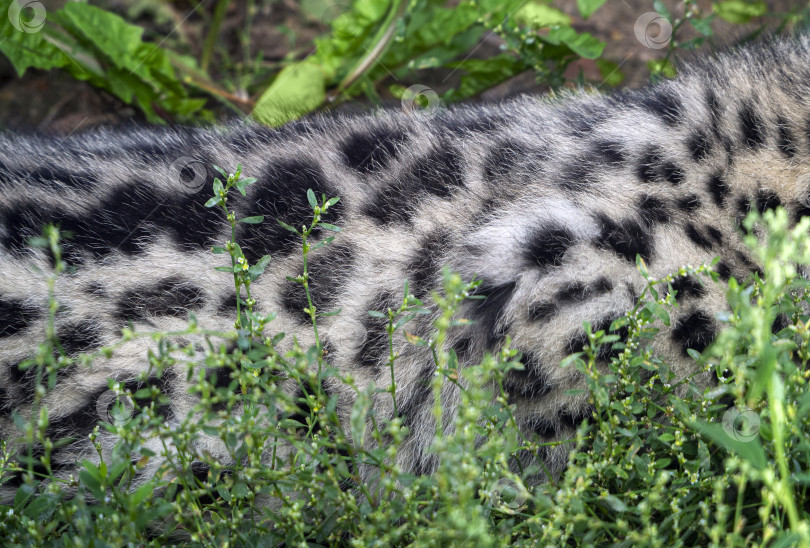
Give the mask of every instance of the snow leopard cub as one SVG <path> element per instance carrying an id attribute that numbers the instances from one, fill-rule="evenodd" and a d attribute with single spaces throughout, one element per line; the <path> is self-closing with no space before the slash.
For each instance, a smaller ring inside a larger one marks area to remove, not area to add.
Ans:
<path id="1" fill-rule="evenodd" d="M 309 268 L 315 307 L 321 311 L 342 309 L 339 316 L 321 318 L 319 328 L 332 366 L 353 375 L 360 388 L 390 384 L 385 323 L 366 312 L 395 306 L 406 278 L 415 296 L 425 299 L 440 286 L 442 266 L 483 282 L 478 291 L 487 298 L 467 303 L 462 313 L 474 323 L 449 333 L 462 367 L 476 363 L 510 337 L 525 366 L 504 381 L 520 427 L 547 440 L 567 438 L 591 412 L 586 395 L 565 395 L 583 382 L 575 369 L 558 367 L 561 359 L 584 345 L 583 321 L 603 329 L 632 306 L 645 284 L 635 265 L 639 255 L 656 277 L 721 257 L 715 268 L 722 279 L 743 278 L 758 267 L 741 242 L 738 224 L 748 210 L 785 206 L 794 220 L 810 212 L 806 201 L 810 184 L 810 40 L 799 38 L 750 47 L 684 68 L 677 79 L 641 90 L 605 95 L 581 93 L 553 102 L 530 96 L 495 106 L 463 106 L 441 109 L 431 116 L 394 112 L 364 116 L 317 116 L 277 129 L 248 125 L 199 129 L 174 128 L 107 130 L 60 139 L 7 134 L 0 137 L 0 436 L 11 443 L 19 437 L 11 413 L 29 414 L 35 391 L 34 371 L 18 369 L 45 336 L 50 258 L 26 245 L 49 222 L 73 234 L 64 243 L 64 259 L 74 270 L 56 281 L 56 334 L 71 357 L 115 342 L 129 323 L 139 330 L 181 330 L 191 312 L 202 326 L 219 329 L 233 321 L 236 297 L 228 274 L 213 270 L 222 258 L 210 250 L 230 238 L 230 228 L 220 210 L 204 207 L 217 166 L 243 165 L 245 175 L 258 178 L 244 199 L 235 195 L 229 206 L 238 216 L 265 215 L 265 223 L 240 225 L 236 236 L 251 264 L 268 253 L 273 260 L 251 289 L 260 310 L 278 313 L 273 329 L 296 335 L 304 347 L 314 342 L 301 287 L 284 279 L 301 273 L 300 241 L 274 221 L 276 217 L 296 226 L 310 219 L 305 190 L 341 198 L 326 220 L 343 228 L 332 245 L 314 252 Z M 129 387 L 146 367 L 147 340 L 135 338 L 89 368 L 77 365 L 59 371 L 55 388 L 43 396 L 50 415 L 49 436 L 75 438 L 52 453 L 53 474 L 65 478 L 77 472 L 77 460 L 98 458 L 87 436 L 99 420 L 96 409 L 111 377 Z M 428 450 L 434 431 L 430 379 L 436 366 L 428 350 L 396 338 L 397 409 L 411 435 L 397 458 L 404 470 L 431 474 L 438 461 Z M 696 368 L 686 349 L 704 350 L 719 329 L 715 314 L 725 306 L 723 286 L 681 277 L 675 284 L 680 306 L 653 345 L 680 375 Z M 168 371 L 154 381 L 171 400 L 164 412 L 169 423 L 195 405 L 184 373 Z M 338 383 L 323 386 L 327 393 L 338 394 L 338 415 L 348 418 L 355 393 Z M 565 467 L 566 447 L 538 454 L 553 474 Z M 390 394 L 376 394 L 377 417 L 391 417 L 393 410 Z M 460 398 L 450 384 L 442 394 L 443 406 L 452 413 Z M 97 441 L 109 452 L 117 439 L 104 430 Z M 5 496 L 22 480 L 20 475 L 2 487 Z M 417 320 L 417 329 L 428 327 L 431 316 Z M 604 347 L 599 360 L 612 357 Z"/>

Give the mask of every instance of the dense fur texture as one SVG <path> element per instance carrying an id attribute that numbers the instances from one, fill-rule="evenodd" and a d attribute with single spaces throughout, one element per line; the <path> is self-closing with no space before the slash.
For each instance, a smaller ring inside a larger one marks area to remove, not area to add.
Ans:
<path id="1" fill-rule="evenodd" d="M 266 214 L 263 225 L 242 225 L 237 236 L 251 262 L 270 253 L 270 268 L 252 287 L 259 310 L 279 313 L 272 330 L 295 334 L 305 346 L 313 343 L 303 292 L 284 277 L 301 273 L 299 241 L 275 223 L 275 217 L 299 226 L 310 218 L 305 190 L 342 198 L 325 219 L 344 228 L 332 245 L 315 252 L 311 266 L 312 289 L 319 311 L 342 308 L 341 315 L 320 320 L 329 363 L 354 376 L 360 386 L 389 383 L 384 324 L 366 313 L 397 304 L 406 277 L 414 294 L 423 299 L 440 286 L 442 266 L 448 265 L 467 279 L 479 276 L 486 300 L 469 302 L 463 312 L 475 324 L 450 332 L 463 366 L 476 363 L 510 336 L 526 368 L 512 373 L 505 382 L 521 428 L 550 440 L 567 436 L 590 411 L 586 396 L 564 395 L 583 383 L 574 368 L 558 368 L 561 358 L 583 346 L 583 321 L 603 328 L 631 307 L 645 285 L 634 263 L 639 254 L 655 277 L 722 257 L 716 268 L 722 278 L 744 278 L 757 267 L 741 242 L 738 223 L 748 210 L 784 206 L 796 220 L 806 213 L 810 178 L 810 41 L 804 39 L 751 47 L 685 68 L 678 78 L 647 89 L 606 96 L 582 93 L 555 102 L 529 97 L 494 106 L 454 107 L 429 116 L 394 112 L 358 117 L 315 117 L 277 130 L 250 125 L 216 129 L 162 129 L 110 130 L 62 139 L 4 135 L 0 141 L 0 438 L 12 441 L 19 435 L 10 418 L 14 409 L 26 415 L 33 397 L 33 376 L 17 369 L 44 336 L 50 259 L 26 248 L 26 240 L 51 221 L 74 234 L 65 244 L 65 259 L 76 271 L 57 280 L 57 333 L 70 356 L 116 341 L 129 321 L 139 330 L 180 330 L 192 311 L 204 327 L 227 328 L 235 318 L 233 286 L 228 274 L 213 270 L 228 259 L 209 250 L 230 237 L 222 212 L 202 206 L 211 193 L 212 164 L 232 168 L 241 162 L 245 175 L 259 178 L 246 197 L 230 199 L 238 217 Z M 98 420 L 96 405 L 111 376 L 126 385 L 145 369 L 147 341 L 140 339 L 123 344 L 110 359 L 61 371 L 56 388 L 46 395 L 52 437 L 75 436 L 76 441 L 55 451 L 52 462 L 59 477 L 75 473 L 77 460 L 96 455 L 86 437 Z M 433 432 L 429 383 L 435 365 L 428 351 L 397 338 L 398 408 L 412 434 L 399 458 L 404 469 L 430 474 L 437 462 L 427 451 Z M 719 329 L 715 314 L 725 306 L 723 286 L 682 279 L 672 327 L 661 332 L 654 348 L 682 375 L 696 368 L 686 349 L 704 350 Z M 184 416 L 194 403 L 182 373 L 170 371 L 151 381 L 172 398 L 167 419 Z M 324 387 L 340 396 L 339 414 L 347 420 L 354 393 L 338 385 Z M 565 447 L 539 455 L 554 473 L 565 467 Z M 392 415 L 389 394 L 377 395 L 377 417 Z M 448 383 L 442 397 L 448 411 L 457 406 L 458 392 Z M 412 330 L 426 333 L 433 318 L 424 316 Z M 105 431 L 99 439 L 108 451 L 116 440 Z"/>

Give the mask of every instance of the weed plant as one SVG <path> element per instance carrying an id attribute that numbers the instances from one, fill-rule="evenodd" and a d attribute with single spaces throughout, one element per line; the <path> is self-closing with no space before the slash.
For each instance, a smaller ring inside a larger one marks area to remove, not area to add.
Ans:
<path id="1" fill-rule="evenodd" d="M 749 284 L 730 280 L 724 330 L 704 354 L 693 353 L 695 374 L 679 379 L 648 345 L 678 303 L 672 283 L 680 275 L 718 284 L 712 265 L 685 266 L 666 278 L 652 278 L 639 258 L 638 267 L 648 283 L 636 306 L 606 331 L 588 331 L 588 344 L 561 364 L 581 371 L 594 410 L 571 439 L 557 442 L 571 449 L 567 471 L 538 485 L 529 480 L 544 475 L 539 465 L 519 468 L 517 456 L 540 451 L 541 442 L 518 431 L 502 380 L 508 371 L 521 368 L 518 353 L 507 345 L 475 367 L 460 367 L 456 354 L 445 346 L 448 333 L 468 322 L 458 312 L 479 284 L 445 270 L 443 288 L 425 304 L 409 294 L 407 281 L 399 308 L 369 313 L 388 327 L 390 386 L 360 388 L 353 378 L 332 367 L 316 332 L 321 313 L 311 303 L 307 257 L 316 247 L 328 246 L 338 228 L 323 221 L 338 199 L 307 193 L 312 221 L 301 228 L 281 224 L 301 237 L 303 270 L 295 279 L 306 291 L 316 343 L 307 349 L 294 340 L 285 353 L 278 349 L 285 334 L 271 332 L 273 316 L 257 314 L 250 288 L 271 258 L 248 264 L 235 237 L 237 223 L 268 222 L 260 217 L 237 219 L 227 206 L 228 193 L 253 183 L 237 170 L 214 183 L 214 196 L 206 206 L 221 208 L 232 228 L 230 240 L 213 251 L 230 259 L 220 270 L 231 272 L 240 303 L 232 331 L 206 332 L 191 317 L 187 330 L 171 333 L 140 333 L 125 328 L 121 342 L 144 337 L 153 340 L 141 386 L 109 382 L 118 399 L 91 435 L 99 459 L 82 461 L 78 477 L 55 478 L 49 461 L 53 450 L 70 441 L 48 438 L 48 413 L 42 397 L 55 386 L 59 369 L 87 366 L 96 358 L 114 356 L 117 345 L 75 358 L 66 356 L 54 334 L 53 284 L 64 269 L 56 227 L 31 243 L 51 251 L 54 261 L 47 335 L 35 357 L 22 364 L 36 373 L 35 410 L 29 417 L 15 416 L 20 440 L 1 440 L 0 483 L 16 476 L 23 480 L 11 505 L 0 507 L 0 544 L 7 546 L 158 546 L 169 542 L 210 546 L 435 546 L 466 545 L 767 546 L 810 545 L 807 510 L 810 408 L 807 361 L 810 357 L 810 319 L 807 314 L 806 280 L 798 274 L 810 261 L 810 218 L 791 228 L 784 210 L 747 217 L 748 243 L 764 268 Z M 431 476 L 412 475 L 394 463 L 408 436 L 400 416 L 388 421 L 375 412 L 374 396 L 396 397 L 397 348 L 402 340 L 431 347 L 437 370 L 432 382 L 436 425 L 447 412 L 437 400 L 444 384 L 457 384 L 462 400 L 447 418 L 454 427 L 448 435 L 437 431 L 431 450 L 438 458 L 438 470 Z M 170 426 L 160 412 L 168 397 L 145 380 L 166 374 L 169 368 L 184 370 L 199 401 L 193 410 Z M 323 390 L 325 380 L 348 386 L 355 394 L 348 423 L 337 419 L 338 395 Z M 422 339 L 408 333 L 409 321 L 430 310 L 437 314 L 432 334 Z M 228 457 L 218 459 L 197 450 L 193 442 L 203 436 L 216 440 Z M 121 439 L 110 454 L 104 454 L 96 439 L 103 428 Z M 619 352 L 607 368 L 597 367 L 597 357 L 605 344 Z M 204 355 L 178 343 L 181 337 L 205 340 Z M 160 470 L 144 479 L 137 474 L 157 459 Z M 150 450 L 149 440 L 160 439 L 162 451 Z"/>

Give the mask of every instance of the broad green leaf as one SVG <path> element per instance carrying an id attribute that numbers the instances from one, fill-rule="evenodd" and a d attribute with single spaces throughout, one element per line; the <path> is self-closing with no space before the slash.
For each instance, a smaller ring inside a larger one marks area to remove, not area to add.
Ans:
<path id="1" fill-rule="evenodd" d="M 595 62 L 603 79 L 604 83 L 612 87 L 618 86 L 623 82 L 625 77 L 617 63 L 604 59 L 596 59 Z"/>
<path id="2" fill-rule="evenodd" d="M 147 482 L 139 487 L 130 497 L 129 501 L 132 507 L 137 507 L 142 501 L 151 496 L 154 489 L 154 485 L 150 482 Z"/>
<path id="3" fill-rule="evenodd" d="M 764 1 L 750 2 L 746 2 L 742 0 L 727 0 L 713 4 L 713 10 L 718 16 L 727 21 L 736 24 L 744 24 L 749 22 L 754 18 L 767 14 L 767 5 Z"/>
<path id="4" fill-rule="evenodd" d="M 758 438 L 748 439 L 737 439 L 728 433 L 724 427 L 718 424 L 702 422 L 696 422 L 691 425 L 696 430 L 730 452 L 736 454 L 748 462 L 758 470 L 763 470 L 767 464 L 767 458 Z"/>
<path id="5" fill-rule="evenodd" d="M 355 11 L 364 18 L 371 21 L 375 21 L 379 19 L 387 13 L 391 2 L 378 0 L 356 0 L 352 3 Z"/>
<path id="6" fill-rule="evenodd" d="M 29 27 L 21 26 L 19 31 L 11 22 L 11 14 L 7 15 L 0 9 L 0 51 L 9 59 L 18 75 L 22 76 L 28 68 L 49 69 L 66 66 L 70 61 L 68 55 L 53 44 L 47 41 L 44 28 L 36 32 L 28 32 L 24 30 L 33 30 Z"/>
<path id="7" fill-rule="evenodd" d="M 38 495 L 25 509 L 24 514 L 33 520 L 48 521 L 59 503 L 59 499 L 53 495 L 48 493 L 44 493 Z"/>
<path id="8" fill-rule="evenodd" d="M 461 85 L 456 89 L 448 91 L 442 98 L 446 102 L 455 101 L 472 97 L 506 80 L 527 69 L 526 65 L 520 60 L 508 54 L 502 54 L 488 59 L 469 59 L 447 65 L 451 67 L 456 67 L 466 72 L 461 78 Z"/>
<path id="9" fill-rule="evenodd" d="M 675 76 L 677 72 L 673 64 L 667 59 L 663 59 L 659 60 L 652 60 L 647 63 L 650 72 L 654 75 L 658 74 L 667 78 L 671 78 Z"/>
<path id="10" fill-rule="evenodd" d="M 712 16 L 703 18 L 694 18 L 688 20 L 691 25 L 702 35 L 706 37 L 710 37 L 714 34 L 711 25 Z"/>
<path id="11" fill-rule="evenodd" d="M 555 45 L 564 44 L 575 53 L 581 57 L 588 59 L 595 59 L 599 57 L 604 49 L 605 44 L 588 33 L 584 33 L 578 34 L 572 27 L 562 27 L 558 28 L 552 28 L 547 36 L 541 37 L 542 41 Z"/>
<path id="12" fill-rule="evenodd" d="M 513 15 L 514 19 L 518 24 L 530 26 L 534 28 L 547 27 L 558 25 L 570 26 L 572 22 L 570 16 L 557 9 L 547 5 L 534 2 L 527 2 Z"/>
<path id="13" fill-rule="evenodd" d="M 79 2 L 68 2 L 63 9 L 54 14 L 56 21 L 76 36 L 93 44 L 95 51 L 102 55 L 115 66 L 129 71 L 138 72 L 140 76 L 149 76 L 148 68 L 150 64 L 147 59 L 149 52 L 160 49 L 152 45 L 144 52 L 142 40 L 143 28 L 128 23 L 119 16 L 92 5 Z"/>
<path id="14" fill-rule="evenodd" d="M 306 61 L 288 66 L 281 71 L 268 89 L 262 94 L 253 111 L 252 116 L 260 122 L 270 126 L 279 126 L 290 121 L 301 117 L 319 107 L 325 101 L 325 81 L 322 69 L 312 62 Z"/>
<path id="15" fill-rule="evenodd" d="M 604 4 L 606 0 L 577 0 L 577 6 L 580 13 L 582 17 L 586 19 L 597 10 Z"/>
<path id="16" fill-rule="evenodd" d="M 152 122 L 162 122 L 154 107 L 159 106 L 161 110 L 185 117 L 197 112 L 204 104 L 204 100 L 189 98 L 185 87 L 177 78 L 166 51 L 156 44 L 141 41 L 142 28 L 125 22 L 121 17 L 83 2 L 68 2 L 63 9 L 48 11 L 46 24 L 34 32 L 20 31 L 14 28 L 16 19 L 0 18 L 0 50 L 7 55 L 18 72 L 22 73 L 29 67 L 47 69 L 63 67 L 76 78 L 113 93 L 124 101 L 139 106 Z"/>
<path id="17" fill-rule="evenodd" d="M 654 9 L 661 15 L 668 20 L 672 22 L 672 17 L 670 12 L 666 5 L 660 0 L 654 0 L 653 5 Z"/>

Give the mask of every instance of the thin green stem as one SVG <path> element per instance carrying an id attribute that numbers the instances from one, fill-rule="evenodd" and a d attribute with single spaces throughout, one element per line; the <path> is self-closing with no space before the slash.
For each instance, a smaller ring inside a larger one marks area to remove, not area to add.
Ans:
<path id="1" fill-rule="evenodd" d="M 201 59 L 200 65 L 203 72 L 207 73 L 211 58 L 213 54 L 213 50 L 216 44 L 220 29 L 231 0 L 218 0 L 215 9 L 208 32 L 205 39 Z"/>

